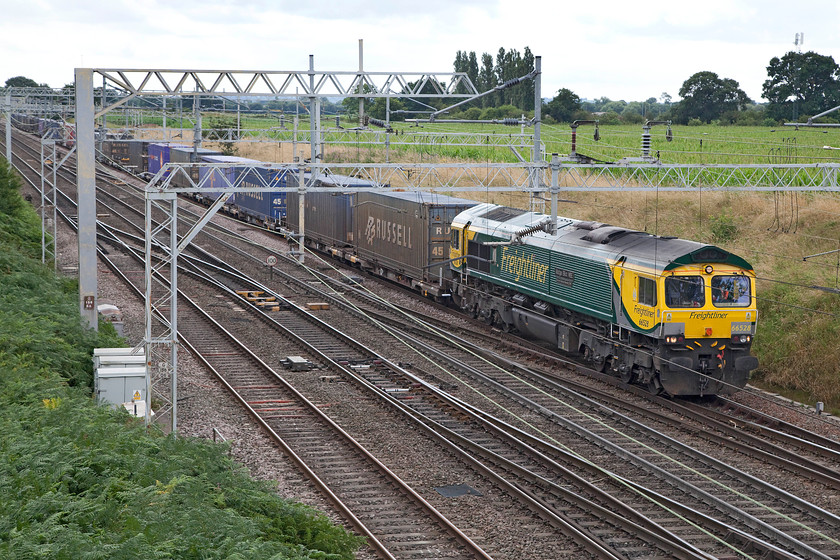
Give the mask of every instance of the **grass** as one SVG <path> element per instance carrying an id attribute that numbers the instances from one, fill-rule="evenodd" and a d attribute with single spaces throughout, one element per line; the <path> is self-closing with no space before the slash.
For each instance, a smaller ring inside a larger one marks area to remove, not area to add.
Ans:
<path id="1" fill-rule="evenodd" d="M 222 559 L 260 559 L 264 558 L 350 560 L 362 542 L 311 508 L 279 497 L 269 483 L 256 481 L 226 456 L 227 447 L 204 441 L 164 436 L 123 412 L 95 405 L 91 396 L 92 348 L 123 345 L 110 324 L 101 323 L 99 333 L 82 327 L 78 304 L 78 287 L 75 282 L 55 276 L 50 265 L 40 263 L 40 219 L 19 194 L 20 183 L 4 160 L 0 160 L 0 434 L 0 559 L 58 558 L 119 559 L 137 558 Z"/>

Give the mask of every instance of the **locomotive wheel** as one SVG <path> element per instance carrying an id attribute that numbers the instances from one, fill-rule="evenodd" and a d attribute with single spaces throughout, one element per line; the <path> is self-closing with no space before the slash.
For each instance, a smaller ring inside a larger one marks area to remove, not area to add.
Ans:
<path id="1" fill-rule="evenodd" d="M 484 321 L 487 325 L 492 327 L 496 321 L 496 312 L 492 310 L 491 310 L 485 318 L 484 316 Z"/>
<path id="2" fill-rule="evenodd" d="M 635 365 L 634 367 L 630 367 L 626 368 L 621 372 L 620 377 L 623 382 L 628 385 L 633 383 L 637 378 L 637 373 Z"/>

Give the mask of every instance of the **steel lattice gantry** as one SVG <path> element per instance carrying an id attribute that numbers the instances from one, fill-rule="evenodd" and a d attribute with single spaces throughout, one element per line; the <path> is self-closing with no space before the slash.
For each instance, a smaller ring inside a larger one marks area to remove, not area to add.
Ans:
<path id="1" fill-rule="evenodd" d="M 421 190 L 491 190 L 508 191 L 513 189 L 535 193 L 549 186 L 554 202 L 559 191 L 600 189 L 615 190 L 643 189 L 686 190 L 698 189 L 803 190 L 837 190 L 837 167 L 832 165 L 804 166 L 671 166 L 643 163 L 623 165 L 582 165 L 554 158 L 550 166 L 543 160 L 539 138 L 540 58 L 536 57 L 536 106 L 533 163 L 511 164 L 470 164 L 443 166 L 438 164 L 362 164 L 326 165 L 318 163 L 314 147 L 321 132 L 317 117 L 318 99 L 323 96 L 368 97 L 474 97 L 477 92 L 466 76 L 458 73 L 375 73 L 359 72 L 315 72 L 311 56 L 309 70 L 298 72 L 124 69 L 76 69 L 79 166 L 80 222 L 83 216 L 81 197 L 89 196 L 93 208 L 93 123 L 95 118 L 135 97 L 144 95 L 191 96 L 233 92 L 241 96 L 271 96 L 308 97 L 315 116 L 310 125 L 312 175 L 329 170 L 337 174 L 353 174 L 383 185 Z M 147 248 L 147 345 L 171 350 L 157 362 L 152 348 L 146 348 L 151 364 L 160 364 L 172 383 L 168 401 L 172 410 L 172 429 L 176 428 L 177 388 L 177 318 L 172 315 L 157 337 L 153 331 L 151 315 L 167 308 L 174 314 L 176 309 L 174 291 L 157 298 L 151 292 L 151 278 L 177 262 L 178 253 L 189 239 L 181 240 L 147 224 L 147 247 L 153 243 L 168 246 L 168 264 L 151 266 L 151 248 Z M 147 186 L 147 211 L 153 206 L 169 213 L 169 223 L 177 223 L 176 193 L 184 190 L 154 186 L 159 176 Z M 110 87 L 121 92 L 118 100 L 96 112 L 93 103 L 93 76 L 102 76 L 103 88 Z M 96 293 L 95 275 L 84 282 L 80 270 L 80 298 L 86 289 Z M 89 324 L 96 325 L 95 305 L 89 316 Z M 215 210 L 209 210 L 202 223 L 206 222 Z M 80 255 L 86 247 L 80 236 Z M 435 93 L 423 93 L 428 85 Z M 269 186 L 257 190 L 272 190 Z"/>
<path id="2" fill-rule="evenodd" d="M 139 96 L 185 96 L 230 95 L 260 97 L 307 97 L 310 104 L 310 146 L 312 162 L 317 162 L 318 137 L 320 133 L 319 106 L 321 97 L 330 96 L 368 98 L 372 97 L 455 98 L 466 99 L 480 95 L 465 73 L 440 72 L 368 72 L 361 70 L 349 72 L 317 72 L 311 55 L 307 71 L 276 71 L 79 68 L 75 69 L 79 215 L 80 307 L 83 318 L 93 329 L 97 324 L 96 299 L 97 292 L 95 238 L 95 190 L 94 121 L 112 110 Z M 177 192 L 154 189 L 151 182 L 146 191 L 146 350 L 150 367 L 158 372 L 157 379 L 169 381 L 168 396 L 155 381 L 155 374 L 150 378 L 148 395 L 158 397 L 169 414 L 172 432 L 177 430 L 177 281 L 176 272 L 178 255 L 190 238 L 179 241 L 174 231 L 177 224 Z M 94 77 L 101 78 L 103 93 L 110 88 L 119 92 L 114 103 L 105 104 L 97 111 L 94 104 Z M 165 261 L 152 264 L 152 249 L 161 244 L 169 249 Z M 153 227 L 150 216 L 153 208 L 162 209 L 169 218 L 163 220 L 163 225 Z M 154 291 L 163 284 L 154 280 L 169 270 L 170 281 L 162 293 Z M 217 209 L 214 205 L 200 222 L 204 224 Z M 151 406 L 146 406 L 148 423 Z M 538 137 L 533 144 L 539 146 Z"/>

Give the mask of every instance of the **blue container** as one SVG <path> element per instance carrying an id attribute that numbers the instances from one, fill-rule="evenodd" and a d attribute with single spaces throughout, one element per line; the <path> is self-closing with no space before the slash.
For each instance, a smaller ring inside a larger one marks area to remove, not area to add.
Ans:
<path id="1" fill-rule="evenodd" d="M 203 162 L 214 164 L 227 164 L 231 167 L 220 168 L 203 166 L 199 168 L 199 180 L 202 187 L 207 192 L 201 192 L 202 198 L 212 199 L 211 202 L 219 196 L 220 192 L 213 189 L 224 188 L 229 186 L 228 182 L 233 185 L 237 177 L 244 167 L 262 163 L 257 160 L 236 156 L 212 155 L 205 155 L 201 158 Z M 227 199 L 226 204 L 232 204 L 235 196 L 231 193 Z"/>
<path id="2" fill-rule="evenodd" d="M 150 143 L 148 147 L 148 172 L 154 175 L 159 172 L 164 165 L 170 162 L 170 151 L 172 147 L 183 148 L 189 148 L 189 146 L 173 143 Z M 168 176 L 169 172 L 164 174 L 164 177 Z"/>
<path id="3" fill-rule="evenodd" d="M 259 223 L 273 229 L 279 226 L 285 219 L 287 194 L 283 192 L 236 192 L 234 201 L 240 213 L 254 223 Z M 259 167 L 250 169 L 237 168 L 237 174 L 246 173 L 240 184 L 243 187 L 275 186 L 281 188 L 294 188 L 297 184 L 295 177 L 296 169 L 289 167 Z"/>
<path id="4" fill-rule="evenodd" d="M 50 119 L 39 119 L 39 135 L 45 139 L 58 140 L 62 139 L 62 127 L 60 122 Z"/>

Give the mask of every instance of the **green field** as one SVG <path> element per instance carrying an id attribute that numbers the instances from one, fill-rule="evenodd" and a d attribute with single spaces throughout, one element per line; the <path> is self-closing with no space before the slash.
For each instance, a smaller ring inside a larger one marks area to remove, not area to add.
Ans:
<path id="1" fill-rule="evenodd" d="M 777 164 L 832 163 L 840 161 L 840 128 L 715 126 L 671 126 L 670 142 L 666 136 L 669 126 L 657 125 L 650 128 L 650 154 L 665 164 Z M 391 122 L 394 133 L 390 134 L 391 156 L 413 153 L 442 158 L 498 162 L 516 162 L 516 158 L 508 147 L 472 145 L 451 146 L 456 135 L 526 135 L 521 144 L 533 145 L 534 128 L 493 124 L 435 122 L 431 123 Z M 602 125 L 598 126 L 599 140 L 594 139 L 594 125 L 582 125 L 577 129 L 576 152 L 604 162 L 642 156 L 642 125 L 634 125 Z M 343 152 L 356 153 L 366 161 L 384 160 L 384 143 L 386 134 L 383 129 L 372 127 L 366 130 L 357 130 L 357 121 L 342 117 L 338 129 L 334 116 L 324 116 L 321 123 L 328 161 L 331 153 L 338 160 L 347 161 L 351 157 L 335 155 Z M 294 138 L 294 114 L 274 115 L 241 114 L 238 125 L 244 130 L 264 130 L 267 141 L 291 142 Z M 568 124 L 543 124 L 541 128 L 541 139 L 547 154 L 569 155 L 571 149 L 572 131 Z M 108 117 L 109 127 L 137 126 L 146 127 L 161 127 L 164 119 L 158 114 L 147 113 L 128 118 L 114 114 Z M 237 114 L 207 113 L 202 118 L 204 128 L 237 128 Z M 167 127 L 193 130 L 192 113 L 186 112 L 181 115 L 172 112 L 167 118 Z M 309 134 L 309 118 L 305 113 L 300 115 L 298 127 L 299 138 Z M 448 139 L 439 135 L 452 135 Z"/>

